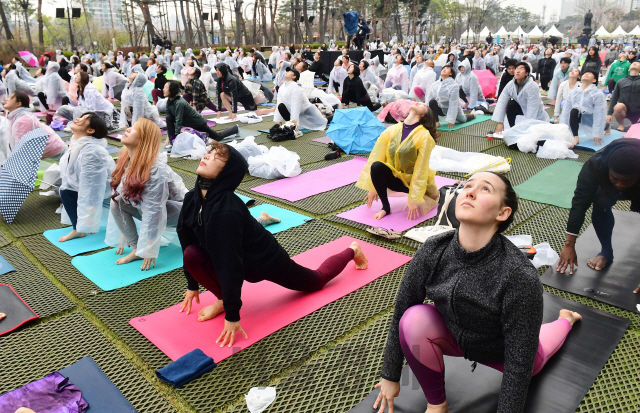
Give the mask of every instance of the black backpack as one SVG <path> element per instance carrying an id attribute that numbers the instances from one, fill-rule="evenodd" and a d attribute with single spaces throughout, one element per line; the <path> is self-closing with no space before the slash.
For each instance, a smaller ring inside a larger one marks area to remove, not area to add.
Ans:
<path id="1" fill-rule="evenodd" d="M 282 126 L 275 124 L 269 131 L 268 138 L 275 142 L 280 142 L 288 140 L 296 140 L 294 129 L 289 126 Z"/>

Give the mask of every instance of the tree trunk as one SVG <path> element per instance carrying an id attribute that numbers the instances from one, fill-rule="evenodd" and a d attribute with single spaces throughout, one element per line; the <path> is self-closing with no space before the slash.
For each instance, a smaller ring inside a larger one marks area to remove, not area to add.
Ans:
<path id="1" fill-rule="evenodd" d="M 124 13 L 126 20 L 127 29 L 129 33 L 130 40 L 130 44 L 133 48 L 134 43 L 132 29 L 131 22 L 130 22 L 128 10 L 125 3 L 124 8 Z M 85 14 L 85 19 L 86 17 L 86 12 Z"/>
<path id="2" fill-rule="evenodd" d="M 186 15 L 188 30 L 188 38 L 189 44 L 186 45 L 187 47 L 194 42 L 194 34 L 192 28 L 192 23 L 190 10 L 189 5 L 189 0 L 186 0 Z"/>
<path id="3" fill-rule="evenodd" d="M 133 5 L 133 1 L 130 1 L 129 6 L 130 6 L 131 14 L 131 18 L 134 36 L 135 42 L 139 41 L 138 40 L 137 28 L 136 26 L 135 15 Z M 132 48 L 134 46 L 139 46 L 136 44 L 132 44 Z"/>
<path id="4" fill-rule="evenodd" d="M 0 16 L 2 20 L 2 25 L 5 31 L 5 33 L 7 40 L 9 40 L 13 39 L 13 35 L 9 27 L 9 23 L 6 16 L 5 12 L 4 7 L 1 1 L 0 2 Z"/>
<path id="5" fill-rule="evenodd" d="M 44 30 L 43 24 L 42 11 L 42 0 L 38 0 L 37 19 L 38 17 L 38 43 L 40 44 L 41 48 L 44 44 L 43 30 Z"/>
<path id="6" fill-rule="evenodd" d="M 147 29 L 149 37 L 154 37 L 155 33 L 148 4 L 147 2 L 143 1 L 139 1 L 138 4 L 142 12 L 144 20 L 146 24 Z"/>
<path id="7" fill-rule="evenodd" d="M 256 38 L 257 32 L 256 34 L 257 18 L 258 17 L 257 10 L 258 7 L 257 0 L 254 4 L 253 16 L 252 19 L 253 23 L 251 40 L 251 44 L 257 44 Z"/>
<path id="8" fill-rule="evenodd" d="M 176 35 L 175 42 L 176 40 L 177 44 L 181 44 L 181 39 L 180 32 L 181 32 L 179 24 L 178 11 L 177 4 L 176 0 L 174 0 L 175 13 L 176 25 Z"/>
<path id="9" fill-rule="evenodd" d="M 185 15 L 184 4 L 184 0 L 180 0 L 180 5 L 181 13 L 184 29 L 185 40 L 185 44 L 188 48 L 188 45 L 192 38 L 190 31 L 190 26 L 187 22 L 187 18 Z M 187 8 L 187 14 L 188 12 L 188 6 Z"/>
<path id="10" fill-rule="evenodd" d="M 241 9 L 241 7 L 242 3 L 241 3 L 236 0 L 236 3 L 234 7 L 236 20 L 236 33 L 235 44 L 236 46 L 240 46 L 242 41 L 242 35 L 243 29 L 242 31 L 243 23 L 242 25 L 243 19 Z"/>
<path id="11" fill-rule="evenodd" d="M 25 30 L 28 38 L 29 50 L 32 53 L 34 53 L 32 39 L 30 31 L 30 28 L 28 20 L 28 13 L 27 9 L 23 9 L 25 21 Z"/>
<path id="12" fill-rule="evenodd" d="M 204 47 L 207 43 L 206 27 L 204 21 L 202 14 L 203 14 L 203 11 L 199 0 L 195 0 L 196 7 L 198 11 L 199 15 L 199 17 L 200 27 L 198 32 L 199 34 L 200 46 Z"/>
<path id="13" fill-rule="evenodd" d="M 291 22 L 289 26 L 289 36 L 288 43 L 294 43 L 294 35 L 293 28 L 296 23 L 295 22 L 295 16 L 294 5 L 293 0 L 291 0 L 290 3 Z"/>
<path id="14" fill-rule="evenodd" d="M 89 25 L 89 21 L 84 2 L 84 0 L 81 0 L 81 3 L 85 19 L 85 24 L 86 22 L 87 29 L 91 44 L 93 47 L 93 38 L 92 40 L 91 30 Z M 39 6 L 42 2 L 42 0 L 39 0 Z M 45 42 L 41 41 L 41 45 L 42 44 Z M 39 16 L 39 19 L 41 19 L 41 16 Z"/>
<path id="15" fill-rule="evenodd" d="M 220 35 L 219 44 L 221 45 L 225 44 L 226 40 L 225 28 L 224 24 L 223 19 L 221 4 L 220 0 L 216 0 L 216 4 L 218 16 L 218 22 L 220 30 Z"/>
<path id="16" fill-rule="evenodd" d="M 311 28 L 308 18 L 307 5 L 307 0 L 303 0 L 302 12 L 303 14 L 305 26 L 305 30 L 306 42 L 310 43 L 309 37 L 313 35 Z"/>

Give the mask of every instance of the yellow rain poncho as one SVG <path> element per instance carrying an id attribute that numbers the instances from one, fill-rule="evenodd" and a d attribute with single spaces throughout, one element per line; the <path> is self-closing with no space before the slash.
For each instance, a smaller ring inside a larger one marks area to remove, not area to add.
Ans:
<path id="1" fill-rule="evenodd" d="M 401 141 L 403 123 L 399 123 L 386 129 L 378 139 L 356 184 L 357 187 L 368 191 L 375 191 L 370 175 L 371 165 L 377 161 L 382 162 L 391 169 L 394 176 L 400 179 L 409 190 L 408 201 L 416 204 L 427 203 L 422 209 L 427 212 L 438 204 L 439 192 L 434 180 L 436 172 L 429 168 L 430 155 L 436 143 L 428 131 L 421 125 L 415 128 L 404 141 Z M 424 195 L 429 198 L 425 200 Z"/>

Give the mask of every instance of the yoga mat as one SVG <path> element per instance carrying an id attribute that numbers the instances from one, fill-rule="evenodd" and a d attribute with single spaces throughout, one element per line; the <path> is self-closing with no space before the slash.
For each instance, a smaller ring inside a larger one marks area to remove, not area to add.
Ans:
<path id="1" fill-rule="evenodd" d="M 118 153 L 121 149 L 122 148 L 110 145 L 107 145 L 106 149 L 109 154 Z"/>
<path id="2" fill-rule="evenodd" d="M 88 234 L 84 237 L 70 240 L 63 242 L 58 242 L 59 238 L 66 235 L 72 231 L 72 227 L 66 227 L 58 229 L 45 231 L 42 235 L 56 247 L 70 256 L 74 256 L 88 252 L 99 250 L 109 246 L 104 242 L 106 235 L 106 227 L 101 225 L 99 232 L 92 235 Z"/>
<path id="3" fill-rule="evenodd" d="M 317 142 L 324 144 L 328 144 L 332 142 L 333 142 L 332 139 L 327 136 L 323 136 L 323 137 L 312 139 L 312 141 Z"/>
<path id="4" fill-rule="evenodd" d="M 15 271 L 14 267 L 10 264 L 1 256 L 0 257 L 0 275 L 2 275 L 12 271 Z"/>
<path id="5" fill-rule="evenodd" d="M 131 248 L 125 248 L 123 255 L 115 255 L 116 249 L 114 248 L 99 252 L 91 255 L 79 256 L 72 259 L 71 264 L 86 277 L 104 291 L 109 291 L 130 285 L 147 278 L 179 268 L 183 265 L 181 248 L 171 243 L 169 246 L 161 247 L 159 253 L 155 266 L 146 271 L 140 270 L 143 260 L 138 260 L 122 265 L 117 265 L 116 262 L 119 258 L 124 257 L 131 252 Z"/>
<path id="6" fill-rule="evenodd" d="M 487 121 L 491 119 L 491 116 L 487 115 L 477 115 L 474 119 L 468 122 L 462 123 L 456 123 L 452 129 L 448 129 L 448 124 L 445 123 L 441 125 L 438 129 L 438 130 L 447 131 L 455 131 L 468 126 Z"/>
<path id="7" fill-rule="evenodd" d="M 295 177 L 282 179 L 252 188 L 252 191 L 294 202 L 315 195 L 333 190 L 350 184 L 356 182 L 363 167 L 365 166 L 367 159 L 355 156 L 352 160 L 332 165 L 328 167 L 302 174 Z"/>
<path id="8" fill-rule="evenodd" d="M 626 133 L 623 137 L 626 138 L 631 138 L 640 139 L 640 124 L 633 124 Z"/>
<path id="9" fill-rule="evenodd" d="M 117 140 L 121 140 L 123 135 L 124 134 L 112 134 L 110 135 L 106 135 L 109 137 Z"/>
<path id="10" fill-rule="evenodd" d="M 300 129 L 300 132 L 303 133 L 311 132 L 311 130 L 309 129 Z M 263 130 L 259 130 L 259 132 L 266 133 L 270 133 L 270 131 L 269 129 L 265 129 Z"/>
<path id="11" fill-rule="evenodd" d="M 601 271 L 596 271 L 587 265 L 588 260 L 597 256 L 602 248 L 592 224 L 576 241 L 576 250 L 579 266 L 574 268 L 574 274 L 570 276 L 568 268 L 563 275 L 556 271 L 555 265 L 550 267 L 541 277 L 541 281 L 547 285 L 565 291 L 570 292 L 634 312 L 639 312 L 637 306 L 640 302 L 640 294 L 633 294 L 633 290 L 640 284 L 640 243 L 637 242 L 640 225 L 640 213 L 613 210 L 615 221 L 612 241 L 614 252 L 614 260 Z"/>
<path id="12" fill-rule="evenodd" d="M 62 376 L 67 378 L 80 389 L 82 396 L 89 404 L 89 408 L 86 413 L 122 413 L 129 412 L 136 413 L 137 411 L 102 371 L 92 358 L 87 356 L 81 359 L 75 363 L 59 371 Z"/>
<path id="13" fill-rule="evenodd" d="M 558 318 L 559 310 L 565 308 L 579 312 L 584 318 L 575 324 L 562 347 L 532 379 L 527 396 L 524 413 L 574 413 L 616 347 L 630 323 L 627 319 L 584 305 L 549 294 L 544 292 L 544 315 L 543 322 L 551 322 Z M 478 363 L 475 371 L 471 373 L 471 361 L 462 358 L 445 356 L 445 387 L 450 412 L 496 413 L 503 373 Z M 427 402 L 420 385 L 408 366 L 404 366 L 399 397 L 394 399 L 394 413 L 423 413 L 427 408 Z M 380 390 L 375 390 L 348 413 L 369 413 L 378 412 L 372 407 Z"/>
<path id="14" fill-rule="evenodd" d="M 582 168 L 583 164 L 579 162 L 564 160 L 558 160 L 547 167 L 546 167 L 523 183 L 514 188 L 520 198 L 530 200 L 535 202 L 553 205 L 563 208 L 570 209 L 579 174 Z"/>
<path id="15" fill-rule="evenodd" d="M 272 107 L 276 106 L 276 104 L 274 103 L 263 103 L 259 105 L 261 106 Z"/>
<path id="16" fill-rule="evenodd" d="M 217 125 L 217 121 L 212 119 L 207 119 L 206 121 L 208 126 L 211 127 L 213 127 Z"/>
<path id="17" fill-rule="evenodd" d="M 429 211 L 423 211 L 425 214 L 416 219 L 412 220 L 407 219 L 408 212 L 403 210 L 407 204 L 407 197 L 404 196 L 400 197 L 388 197 L 391 209 L 391 214 L 386 216 L 380 220 L 373 218 L 373 215 L 382 209 L 382 203 L 378 200 L 373 203 L 371 208 L 367 207 L 366 203 L 351 210 L 338 214 L 338 217 L 373 227 L 380 227 L 391 230 L 402 232 L 419 224 L 435 216 L 437 212 L 437 205 Z M 442 185 L 451 185 L 455 183 L 454 179 L 447 178 L 436 176 L 435 181 L 439 189 Z"/>
<path id="18" fill-rule="evenodd" d="M 314 81 L 314 86 L 327 84 L 327 82 L 325 81 Z"/>
<path id="19" fill-rule="evenodd" d="M 251 198 L 238 193 L 235 193 L 245 204 L 250 205 L 255 203 L 255 200 Z"/>
<path id="20" fill-rule="evenodd" d="M 0 336 L 8 333 L 18 328 L 24 324 L 39 317 L 15 291 L 12 287 L 6 284 L 0 284 L 0 313 L 5 313 L 6 317 L 0 321 Z"/>
<path id="21" fill-rule="evenodd" d="M 241 325 L 249 337 L 237 336 L 233 349 L 226 346 L 222 349 L 215 341 L 223 330 L 224 322 L 224 314 L 206 322 L 197 322 L 200 309 L 215 302 L 216 298 L 209 292 L 200 295 L 200 305 L 194 303 L 190 316 L 179 312 L 180 303 L 168 308 L 146 316 L 134 318 L 128 322 L 171 359 L 175 360 L 193 350 L 199 348 L 218 363 L 288 325 L 334 301 L 360 288 L 408 262 L 411 258 L 362 241 L 358 241 L 369 261 L 369 267 L 365 270 L 357 270 L 351 261 L 342 273 L 331 281 L 320 291 L 309 293 L 292 291 L 268 281 L 253 283 L 245 282 L 242 289 Z M 347 248 L 355 239 L 346 236 L 307 251 L 292 258 L 299 264 L 315 270 L 326 258 Z"/>
<path id="22" fill-rule="evenodd" d="M 594 143 L 593 137 L 588 138 L 584 135 L 580 135 L 580 143 L 573 148 L 596 152 L 602 149 L 610 143 L 618 139 L 623 137 L 624 133 L 616 130 L 612 128 L 610 136 L 605 135 L 601 138 L 603 139 L 603 144 L 596 146 Z"/>
<path id="23" fill-rule="evenodd" d="M 269 204 L 262 204 L 252 208 L 249 210 L 252 216 L 256 218 L 260 215 L 261 212 L 265 212 L 273 217 L 281 219 L 280 223 L 270 225 L 265 227 L 270 232 L 273 234 L 284 231 L 288 229 L 302 225 L 312 219 L 312 218 Z"/>

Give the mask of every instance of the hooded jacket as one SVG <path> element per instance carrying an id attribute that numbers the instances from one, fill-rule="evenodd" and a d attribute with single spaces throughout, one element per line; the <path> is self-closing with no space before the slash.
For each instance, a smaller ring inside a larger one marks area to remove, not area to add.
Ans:
<path id="1" fill-rule="evenodd" d="M 467 96 L 468 103 L 468 107 L 471 108 L 475 107 L 477 103 L 486 101 L 485 100 L 480 84 L 476 75 L 472 70 L 468 60 L 464 59 L 460 62 L 460 66 L 464 67 L 464 72 L 459 71 L 456 80 L 457 83 Z"/>
<path id="2" fill-rule="evenodd" d="M 519 104 L 526 119 L 535 119 L 543 121 L 549 121 L 549 116 L 545 110 L 541 98 L 539 89 L 537 83 L 528 76 L 524 79 L 524 83 L 518 92 L 515 78 L 508 83 L 500 94 L 492 119 L 500 124 L 505 122 L 506 109 L 508 102 L 512 99 Z"/>
<path id="3" fill-rule="evenodd" d="M 433 84 L 428 97 L 425 101 L 429 102 L 434 98 L 446 116 L 446 122 L 452 124 L 465 122 L 466 118 L 459 103 L 459 87 L 455 80 L 451 77 L 445 79 L 441 78 Z"/>
<path id="4" fill-rule="evenodd" d="M 627 109 L 627 113 L 636 113 L 640 112 L 640 99 L 637 98 L 640 96 L 640 75 L 632 76 L 631 75 L 619 80 L 616 84 L 609 106 L 608 115 L 612 115 L 614 108 L 617 103 L 623 103 Z"/>
<path id="5" fill-rule="evenodd" d="M 220 282 L 225 312 L 225 320 L 232 322 L 240 321 L 240 310 L 242 305 L 241 291 L 244 280 L 259 281 L 256 276 L 262 269 L 283 268 L 289 259 L 289 255 L 276 240 L 250 213 L 246 205 L 234 192 L 248 171 L 248 163 L 236 149 L 229 147 L 229 159 L 202 199 L 200 187 L 200 176 L 196 181 L 194 189 L 188 192 L 185 196 L 177 227 L 177 231 L 183 251 L 191 245 L 198 245 L 207 252 Z M 198 284 L 184 267 L 189 290 L 199 290 Z"/>
<path id="6" fill-rule="evenodd" d="M 607 104 L 603 92 L 599 90 L 595 84 L 591 84 L 584 90 L 580 84 L 571 90 L 568 95 L 563 107 L 560 122 L 570 126 L 570 113 L 575 107 L 582 116 L 580 123 L 582 129 L 585 125 L 588 129 L 583 131 L 587 136 L 602 138 L 605 128 L 605 121 L 607 108 Z"/>
<path id="7" fill-rule="evenodd" d="M 218 98 L 217 107 L 222 109 L 223 105 L 221 95 L 222 92 L 231 97 L 232 105 L 232 113 L 237 113 L 237 106 L 238 100 L 246 101 L 247 100 L 253 101 L 253 97 L 251 93 L 241 81 L 236 76 L 231 73 L 228 65 L 224 64 L 219 64 L 216 66 L 222 75 L 222 77 L 218 77 L 217 84 L 217 88 Z"/>

